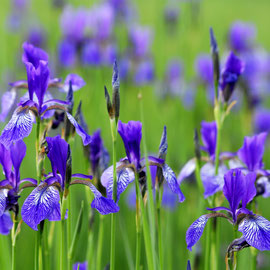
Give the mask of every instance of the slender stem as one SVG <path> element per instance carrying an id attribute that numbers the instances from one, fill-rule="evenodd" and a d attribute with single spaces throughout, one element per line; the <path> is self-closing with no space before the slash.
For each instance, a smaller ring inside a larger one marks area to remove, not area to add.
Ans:
<path id="1" fill-rule="evenodd" d="M 12 270 L 15 270 L 16 266 L 16 232 L 18 223 L 17 219 L 14 213 L 14 223 L 12 229 L 12 266 Z"/>
<path id="2" fill-rule="evenodd" d="M 153 191 L 151 177 L 150 168 L 148 158 L 148 153 L 146 143 L 146 138 L 144 128 L 142 129 L 142 133 L 144 152 L 145 156 L 147 177 L 146 176 L 147 181 L 148 199 L 148 208 L 150 228 L 151 238 L 150 237 L 152 248 L 148 251 L 151 251 L 151 255 L 148 256 L 152 256 L 151 262 L 152 260 L 154 264 L 154 269 L 156 269 L 155 250 L 155 240 L 156 234 L 155 229 L 155 207 L 153 195 Z M 141 120 L 141 121 L 144 126 L 144 117 L 143 108 L 142 95 L 143 94 L 139 93 L 140 108 Z M 142 221 L 147 223 L 147 220 Z"/>
<path id="3" fill-rule="evenodd" d="M 104 229 L 104 217 L 103 215 L 99 215 L 99 229 L 98 238 L 97 251 L 96 268 L 97 270 L 101 270 L 102 269 L 101 265 L 102 259 L 102 249 L 103 245 Z"/>
<path id="4" fill-rule="evenodd" d="M 156 193 L 156 197 L 157 197 L 156 201 L 157 205 L 157 213 L 158 231 L 158 238 L 159 256 L 159 265 L 161 270 L 163 270 L 163 253 L 162 236 L 161 219 L 161 212 L 162 194 L 162 188 L 160 187 Z"/>
<path id="5" fill-rule="evenodd" d="M 210 247 L 211 237 L 211 226 L 212 228 L 211 224 L 208 224 L 206 230 L 206 235 L 205 250 L 205 254 L 204 269 L 210 269 L 209 266 L 210 253 L 211 249 Z M 211 220 L 210 221 L 211 223 Z"/>
<path id="6" fill-rule="evenodd" d="M 40 143 L 40 117 L 36 117 L 36 169 L 38 184 L 40 183 L 41 178 L 39 157 Z M 40 232 L 38 231 L 36 232 L 35 243 L 35 270 L 39 270 L 39 256 L 40 238 Z"/>
<path id="7" fill-rule="evenodd" d="M 141 210 L 139 197 L 140 195 L 140 191 L 138 181 L 138 175 L 136 172 L 136 180 L 135 178 L 136 184 L 136 270 L 139 270 L 140 268 L 141 249 Z"/>
<path id="8" fill-rule="evenodd" d="M 142 217 L 143 231 L 145 248 L 146 252 L 146 256 L 148 265 L 148 270 L 152 270 L 155 269 L 154 264 L 154 260 L 152 248 L 151 236 L 148 224 L 147 218 L 147 214 L 144 206 L 142 196 L 140 191 L 139 193 L 139 200 L 141 208 Z M 138 181 L 135 180 L 136 188 L 137 189 L 139 190 L 139 185 Z"/>
<path id="9" fill-rule="evenodd" d="M 219 161 L 220 150 L 221 136 L 221 129 L 223 128 L 219 127 L 217 129 L 217 138 L 216 142 L 215 157 L 215 174 L 218 175 Z"/>
<path id="10" fill-rule="evenodd" d="M 115 121 L 115 119 L 110 119 L 111 128 L 113 147 L 113 197 L 114 201 L 116 201 L 117 185 L 116 165 L 116 147 L 117 125 Z M 111 241 L 110 260 L 110 269 L 113 270 L 115 269 L 115 238 L 116 218 L 116 214 L 114 213 L 112 214 L 111 215 Z"/>
<path id="11" fill-rule="evenodd" d="M 68 218 L 67 221 L 67 247 L 70 248 L 71 242 L 71 218 Z M 68 208 L 71 213 L 71 193 L 69 193 L 69 196 L 67 197 L 68 203 L 67 201 L 68 205 Z M 72 261 L 70 257 L 68 255 L 68 270 L 71 270 L 72 268 Z"/>
<path id="12" fill-rule="evenodd" d="M 64 270 L 65 268 L 65 240 L 65 222 L 62 218 L 61 223 L 61 240 L 60 257 L 60 270 Z"/>

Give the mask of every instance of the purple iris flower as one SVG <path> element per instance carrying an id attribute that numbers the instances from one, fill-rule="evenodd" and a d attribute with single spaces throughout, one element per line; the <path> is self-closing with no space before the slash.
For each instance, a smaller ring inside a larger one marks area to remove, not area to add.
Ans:
<path id="1" fill-rule="evenodd" d="M 65 105 L 69 104 L 68 102 L 56 99 L 46 98 L 47 91 L 50 81 L 54 84 L 54 80 L 50 80 L 50 71 L 48 67 L 48 62 L 41 59 L 45 57 L 43 51 L 27 46 L 24 45 L 24 49 L 23 60 L 26 68 L 27 76 L 28 96 L 20 101 L 17 108 L 13 114 L 11 119 L 2 132 L 0 137 L 0 141 L 7 149 L 12 143 L 22 139 L 30 134 L 35 117 L 44 117 L 47 112 L 56 108 L 65 112 L 71 124 L 75 127 L 76 131 L 83 141 L 84 145 L 86 145 L 90 143 L 91 138 L 76 121 L 71 114 L 67 112 Z M 14 83 L 16 87 L 21 87 L 21 84 L 25 85 L 24 81 Z"/>
<path id="2" fill-rule="evenodd" d="M 264 152 L 264 146 L 267 135 L 267 134 L 268 133 L 264 132 L 257 135 L 255 135 L 251 137 L 245 137 L 243 146 L 238 150 L 237 155 L 240 160 L 245 164 L 247 169 L 254 172 L 262 171 L 264 166 L 262 161 Z"/>
<path id="3" fill-rule="evenodd" d="M 61 29 L 64 36 L 64 37 L 70 41 L 77 42 L 75 43 L 82 41 L 84 37 L 85 30 L 87 25 L 88 15 L 87 11 L 83 8 L 81 8 L 75 9 L 70 6 L 67 6 L 63 11 L 60 20 Z"/>
<path id="4" fill-rule="evenodd" d="M 136 27 L 132 27 L 129 32 L 129 39 L 132 45 L 133 50 L 133 54 L 135 58 L 144 58 L 149 52 L 150 47 L 153 39 L 153 34 L 150 28 L 138 26 L 134 26 Z"/>
<path id="5" fill-rule="evenodd" d="M 136 70 L 134 76 L 134 81 L 136 85 L 143 85 L 147 84 L 152 81 L 153 81 L 155 75 L 154 74 L 154 66 L 152 61 L 150 60 L 147 60 L 140 62 L 136 68 Z"/>
<path id="6" fill-rule="evenodd" d="M 215 163 L 214 165 L 215 157 L 216 144 L 217 128 L 215 122 L 208 122 L 202 121 L 201 126 L 201 133 L 203 144 L 200 148 L 207 153 L 209 157 L 209 161 L 204 164 L 201 168 L 200 173 L 204 188 L 205 192 L 204 193 L 205 198 L 209 197 L 217 192 L 222 190 L 224 183 L 224 175 L 228 170 L 227 166 L 222 162 L 220 162 L 217 175 L 215 171 Z M 194 157 L 186 163 L 180 172 L 178 179 L 179 185 L 184 179 L 188 177 L 194 172 L 196 167 L 196 162 Z M 224 152 L 220 154 L 220 159 L 232 159 L 236 154 L 229 152 Z"/>
<path id="7" fill-rule="evenodd" d="M 118 131 L 123 140 L 127 156 L 126 158 L 120 160 L 117 164 L 117 202 L 119 199 L 121 194 L 127 187 L 131 183 L 135 180 L 135 173 L 146 175 L 143 171 L 145 167 L 145 158 L 141 158 L 140 151 L 140 145 L 142 133 L 142 124 L 138 121 L 131 121 L 126 124 L 122 123 L 119 119 L 118 126 Z M 161 168 L 163 177 L 167 183 L 173 193 L 177 194 L 179 202 L 182 202 L 185 198 L 177 182 L 176 176 L 171 168 L 165 163 L 163 159 L 150 156 L 148 157 L 149 161 L 150 167 L 153 166 Z M 108 198 L 112 198 L 113 178 L 113 165 L 104 171 L 101 177 L 101 183 L 106 189 Z M 162 143 L 160 147 L 161 151 L 166 151 L 166 140 L 162 140 Z"/>
<path id="8" fill-rule="evenodd" d="M 8 234 L 13 225 L 13 223 L 10 217 L 8 210 L 12 210 L 17 216 L 18 212 L 18 200 L 20 192 L 23 187 L 20 187 L 21 184 L 27 181 L 35 185 L 37 183 L 36 180 L 29 178 L 20 180 L 20 167 L 26 153 L 26 145 L 21 140 L 11 145 L 10 149 L 7 150 L 1 143 L 0 146 L 0 162 L 3 168 L 5 180 L 0 181 L 0 234 Z"/>
<path id="9" fill-rule="evenodd" d="M 58 59 L 60 64 L 64 67 L 69 68 L 67 67 L 72 67 L 75 65 L 76 61 L 76 44 L 72 41 L 66 39 L 62 39 L 64 40 L 61 40 L 58 46 Z"/>
<path id="10" fill-rule="evenodd" d="M 249 49 L 253 46 L 256 36 L 256 29 L 254 25 L 252 24 L 239 21 L 233 23 L 230 29 L 229 34 L 229 43 L 231 48 L 236 51 L 241 52 L 245 51 Z"/>
<path id="11" fill-rule="evenodd" d="M 59 136 L 53 137 L 47 137 L 46 139 L 48 147 L 47 148 L 47 155 L 51 163 L 52 173 L 48 174 L 46 179 L 37 186 L 26 199 L 22 207 L 22 218 L 26 224 L 30 226 L 33 230 L 37 230 L 37 225 L 43 220 L 47 219 L 50 221 L 56 221 L 61 220 L 60 201 L 60 194 L 63 194 L 64 190 L 68 185 L 79 184 L 87 185 L 93 193 L 95 197 L 91 204 L 92 207 L 96 209 L 102 214 L 108 214 L 119 210 L 118 206 L 113 201 L 102 196 L 100 192 L 95 187 L 95 186 L 88 181 L 84 180 L 74 180 L 68 183 L 66 178 L 67 162 L 70 157 L 69 147 L 67 142 Z M 92 176 L 81 174 L 72 174 L 72 177 L 79 178 L 91 179 Z"/>
<path id="12" fill-rule="evenodd" d="M 221 75 L 220 86 L 223 93 L 223 95 L 225 102 L 228 102 L 232 94 L 239 77 L 243 72 L 244 70 L 244 63 L 232 52 L 231 51 L 226 61 L 225 67 L 221 73 Z"/>
<path id="13" fill-rule="evenodd" d="M 97 66 L 101 64 L 102 58 L 101 60 L 102 56 L 101 51 L 99 45 L 96 41 L 92 40 L 90 40 L 83 46 L 81 59 L 83 64 L 88 65 Z"/>
<path id="14" fill-rule="evenodd" d="M 209 54 L 201 54 L 197 57 L 195 67 L 198 76 L 203 82 L 205 84 L 208 86 L 214 87 L 213 86 L 213 80 L 214 76 L 213 69 L 213 62 Z"/>
<path id="15" fill-rule="evenodd" d="M 259 133 L 264 132 L 269 132 L 270 130 L 270 110 L 264 109 L 258 109 L 260 110 L 256 110 L 254 116 L 254 125 L 255 131 Z"/>
<path id="16" fill-rule="evenodd" d="M 229 208 L 223 207 L 217 207 L 213 209 L 207 209 L 211 211 L 217 211 L 222 210 L 226 211 L 228 215 L 221 213 L 214 213 L 203 215 L 190 226 L 186 233 L 186 241 L 188 249 L 191 250 L 201 237 L 206 224 L 209 218 L 218 217 L 226 218 L 231 223 L 238 227 L 238 231 L 243 232 L 243 238 L 249 245 L 261 250 L 270 250 L 270 222 L 263 217 L 254 214 L 245 207 L 252 201 L 256 194 L 255 182 L 256 178 L 256 173 L 250 173 L 245 175 L 238 169 L 227 171 L 224 180 L 223 192 L 229 204 Z"/>

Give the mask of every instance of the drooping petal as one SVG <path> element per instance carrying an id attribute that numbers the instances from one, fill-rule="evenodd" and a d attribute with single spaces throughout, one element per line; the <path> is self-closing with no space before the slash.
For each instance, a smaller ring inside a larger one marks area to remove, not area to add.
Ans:
<path id="1" fill-rule="evenodd" d="M 175 209 L 175 208 L 177 205 L 178 200 L 178 196 L 174 193 L 171 190 L 166 182 L 164 182 L 163 185 L 162 202 L 162 206 L 167 208 L 171 210 Z"/>
<path id="2" fill-rule="evenodd" d="M 257 135 L 250 137 L 245 137 L 243 146 L 238 150 L 238 156 L 241 161 L 246 164 L 247 168 L 251 171 L 255 171 L 263 168 L 263 162 L 262 162 L 264 151 L 264 146 L 267 135 L 268 134 L 264 132 Z"/>
<path id="3" fill-rule="evenodd" d="M 130 172 L 131 170 L 127 168 L 123 168 L 123 169 L 117 172 L 117 198 L 116 202 L 118 202 L 120 197 L 120 194 L 123 193 L 130 183 L 132 183 L 135 179 L 134 173 Z M 107 196 L 108 198 L 113 199 L 113 174 L 111 174 L 106 187 Z M 113 170 L 112 171 L 113 173 Z"/>
<path id="4" fill-rule="evenodd" d="M 41 221 L 50 217 L 54 210 L 58 207 L 60 198 L 58 190 L 54 186 L 49 186 L 45 183 L 42 183 L 31 192 L 24 202 L 21 212 L 23 221 L 34 230 L 38 230 L 37 226 Z"/>
<path id="5" fill-rule="evenodd" d="M 50 221 L 59 221 L 61 220 L 61 216 L 60 203 L 58 203 L 57 206 L 55 206 L 53 210 L 47 218 Z"/>
<path id="6" fill-rule="evenodd" d="M 19 107 L 13 114 L 12 118 L 9 122 L 5 127 L 0 137 L 0 143 L 1 143 L 7 148 L 9 148 L 12 142 L 15 142 L 22 139 L 30 134 L 32 129 L 32 118 L 31 113 L 28 108 L 25 108 Z"/>
<path id="7" fill-rule="evenodd" d="M 90 188 L 93 193 L 95 197 L 91 204 L 91 207 L 97 210 L 100 214 L 104 215 L 117 212 L 119 211 L 119 207 L 118 206 L 112 199 L 104 197 L 101 194 L 95 187 L 95 186 L 91 184 L 90 187 Z"/>
<path id="8" fill-rule="evenodd" d="M 186 241 L 188 250 L 190 250 L 191 251 L 193 246 L 198 242 L 202 235 L 207 222 L 209 218 L 209 216 L 207 215 L 203 215 L 194 222 L 191 225 L 188 229 L 186 233 Z"/>
<path id="9" fill-rule="evenodd" d="M 181 190 L 177 181 L 176 175 L 175 174 L 171 168 L 166 164 L 164 164 L 162 168 L 164 178 L 168 184 L 172 192 L 178 195 L 179 202 L 183 202 L 185 199 L 184 195 Z"/>
<path id="10" fill-rule="evenodd" d="M 26 147 L 25 143 L 21 140 L 18 141 L 11 145 L 10 150 L 12 162 L 14 169 L 16 181 L 17 185 L 18 184 L 20 180 L 20 169 L 21 163 L 25 156 L 26 152 Z"/>
<path id="11" fill-rule="evenodd" d="M 71 123 L 75 128 L 76 132 L 82 139 L 83 144 L 84 146 L 88 145 L 91 141 L 91 136 L 87 134 L 85 130 L 81 127 L 71 114 L 70 115 L 67 111 L 66 114 L 68 118 Z"/>
<path id="12" fill-rule="evenodd" d="M 16 96 L 16 91 L 14 89 L 10 89 L 12 90 L 6 92 L 2 95 L 1 104 L 1 108 L 0 121 L 4 122 L 11 109 L 15 102 Z"/>
<path id="13" fill-rule="evenodd" d="M 261 177 L 257 180 L 256 185 L 258 191 L 259 186 L 262 191 L 261 193 L 259 190 L 259 194 L 263 194 L 261 195 L 266 198 L 269 197 L 270 197 L 270 183 L 268 178 L 264 176 L 262 177 Z"/>
<path id="14" fill-rule="evenodd" d="M 183 166 L 183 167 L 180 172 L 177 179 L 179 186 L 183 180 L 191 175 L 195 170 L 196 166 L 196 162 L 194 158 L 190 160 Z"/>
<path id="15" fill-rule="evenodd" d="M 6 213 L 2 213 L 4 214 L 0 216 L 0 234 L 6 235 L 9 234 L 9 233 L 13 226 L 13 223 L 10 216 L 9 212 L 4 212 Z"/>
<path id="16" fill-rule="evenodd" d="M 208 153 L 210 157 L 214 155 L 215 153 L 216 146 L 217 128 L 216 123 L 215 121 L 211 122 L 202 121 L 201 124 L 201 133 L 202 139 L 204 146 L 201 148 L 205 151 L 208 152 Z"/>
<path id="17" fill-rule="evenodd" d="M 6 199 L 8 190 L 6 189 L 0 189 L 0 216 L 3 215 L 4 212 L 6 207 Z"/>
<path id="18" fill-rule="evenodd" d="M 238 228 L 239 231 L 242 232 L 244 237 L 249 245 L 250 245 L 261 251 L 266 250 L 270 250 L 270 223 L 268 220 L 261 216 L 254 215 L 250 215 L 243 219 Z"/>
<path id="19" fill-rule="evenodd" d="M 200 173 L 204 188 L 205 192 L 204 193 L 204 197 L 206 198 L 216 193 L 217 192 L 222 190 L 224 183 L 224 174 L 228 171 L 227 167 L 223 164 L 220 165 L 218 171 L 218 175 L 215 175 L 215 165 L 209 162 L 202 166 Z"/>
<path id="20" fill-rule="evenodd" d="M 119 120 L 118 125 L 118 132 L 122 138 L 123 142 L 125 146 L 126 153 L 130 163 L 133 163 L 137 169 L 139 169 L 140 163 L 140 145 L 142 134 L 142 126 L 141 122 L 137 121 L 129 121 L 127 124 L 123 123 Z"/>
<path id="21" fill-rule="evenodd" d="M 256 178 L 256 173 L 252 172 L 244 176 L 244 192 L 242 200 L 242 207 L 245 208 L 248 203 L 252 201 L 252 200 L 256 195 L 257 191 L 256 190 L 255 184 Z"/>
<path id="22" fill-rule="evenodd" d="M 244 176 L 241 171 L 242 170 L 236 169 L 227 172 L 224 177 L 224 183 L 223 192 L 230 205 L 230 209 L 231 209 L 234 222 L 236 221 L 236 211 L 238 207 L 240 202 L 243 198 L 245 194 L 245 185 L 244 180 L 245 182 Z M 248 191 L 247 190 L 247 195 L 248 195 Z M 248 200 L 248 196 L 246 197 Z"/>
<path id="23" fill-rule="evenodd" d="M 63 188 L 65 179 L 66 171 L 66 164 L 68 156 L 68 143 L 58 135 L 55 137 L 47 137 L 46 139 L 48 146 L 48 153 L 47 155 L 50 160 L 54 176 L 56 176 L 58 172 L 59 172 L 62 178 L 62 182 L 61 184 Z"/>

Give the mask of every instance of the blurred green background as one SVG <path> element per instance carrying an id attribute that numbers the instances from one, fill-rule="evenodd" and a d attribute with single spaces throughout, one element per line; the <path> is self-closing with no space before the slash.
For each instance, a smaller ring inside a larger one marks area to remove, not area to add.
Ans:
<path id="1" fill-rule="evenodd" d="M 176 5 L 180 7 L 180 14 L 176 32 L 172 35 L 168 34 L 164 21 L 164 11 L 167 1 L 157 0 L 139 0 L 132 3 L 137 6 L 140 24 L 151 26 L 155 32 L 152 49 L 157 79 L 163 79 L 167 61 L 178 56 L 184 63 L 186 79 L 194 77 L 194 61 L 197 55 L 202 52 L 209 53 L 209 27 L 213 26 L 221 53 L 226 49 L 226 36 L 231 23 L 237 20 L 249 21 L 257 26 L 257 39 L 266 50 L 270 50 L 270 37 L 269 32 L 270 18 L 269 14 L 270 4 L 269 0 L 204 0 L 199 2 L 191 1 L 178 1 Z M 140 90 L 143 97 L 145 138 L 149 153 L 157 153 L 163 126 L 167 126 L 169 148 L 168 149 L 167 161 L 177 174 L 185 162 L 193 156 L 193 136 L 194 128 L 199 128 L 202 120 L 213 121 L 213 109 L 207 100 L 203 87 L 197 89 L 194 108 L 186 109 L 180 100 L 175 98 L 157 99 L 155 92 L 156 84 L 140 87 L 127 83 L 121 83 L 121 100 L 120 119 L 124 122 L 131 120 L 140 120 L 139 105 L 137 95 Z M 200 215 L 199 194 L 195 185 L 184 183 L 181 188 L 186 197 L 185 202 L 178 205 L 174 211 L 162 210 L 163 237 L 166 269 L 185 269 L 187 260 L 193 258 L 195 252 L 191 253 L 186 249 L 185 233 L 189 225 Z M 74 72 L 83 77 L 87 84 L 83 89 L 75 93 L 75 106 L 82 100 L 84 113 L 91 133 L 100 127 L 106 148 L 111 152 L 112 148 L 109 121 L 107 114 L 103 87 L 111 85 L 112 68 L 108 67 L 93 68 L 78 67 L 64 70 L 55 76 L 64 78 L 68 73 Z M 25 37 L 26 25 L 22 24 L 21 31 L 11 32 L 7 27 L 6 21 L 11 10 L 11 0 L 1 0 L 0 17 L 0 76 L 1 94 L 8 88 L 5 77 L 8 72 L 14 80 L 25 79 L 26 75 L 21 61 L 22 43 Z M 51 0 L 31 0 L 28 17 L 33 25 L 37 20 L 47 32 L 47 50 L 52 62 L 57 56 L 57 45 L 61 36 L 59 23 L 60 9 L 54 8 Z M 127 237 L 133 259 L 135 261 L 135 212 L 129 210 L 123 197 L 120 202 L 117 229 L 116 269 L 128 269 L 127 256 L 127 246 L 125 246 L 123 236 Z M 236 151 L 242 144 L 244 136 L 252 134 L 252 125 L 250 113 L 247 107 L 234 113 L 226 120 L 222 140 L 221 151 Z M 17 244 L 17 269 L 33 269 L 34 257 L 34 232 L 24 223 Z M 35 128 L 32 133 L 25 141 L 27 145 L 27 153 L 22 166 L 21 177 L 35 177 Z M 76 137 L 72 148 L 73 172 L 87 173 L 87 166 L 84 160 L 80 138 Z M 225 269 L 224 257 L 226 248 L 233 239 L 233 228 L 222 219 L 221 234 L 220 269 Z M 86 256 L 87 234 L 89 204 L 86 206 L 83 227 L 74 261 L 84 261 Z M 74 228 L 81 200 L 86 200 L 84 187 L 71 187 L 72 205 L 70 216 Z M 106 215 L 102 261 L 104 268 L 109 261 L 110 248 L 110 217 Z M 9 269 L 10 262 L 6 252 L 10 247 L 10 236 L 0 236 L 1 251 L 0 256 L 0 269 Z M 60 224 L 56 223 L 56 228 L 51 256 L 52 264 L 51 269 L 58 269 L 57 264 L 59 253 L 59 236 Z M 246 249 L 239 254 L 239 269 L 249 269 L 250 250 Z M 258 202 L 260 211 L 266 218 L 270 219 L 269 199 L 260 198 Z M 119 44 L 125 44 L 127 38 L 123 25 L 118 25 L 115 34 Z M 270 269 L 270 252 L 259 252 L 262 269 Z M 72 5 L 89 7 L 98 1 L 75 0 L 65 2 Z M 117 159 L 124 156 L 124 149 L 120 136 L 117 147 Z M 266 166 L 270 164 L 269 146 L 267 147 L 264 159 Z M 98 218 L 96 214 L 95 229 L 95 242 L 98 234 Z M 26 190 L 20 199 L 21 204 L 31 190 Z M 48 160 L 45 167 L 50 170 Z M 198 251 L 202 252 L 203 244 Z M 195 4 L 197 10 L 192 9 Z M 141 259 L 146 260 L 143 254 Z"/>

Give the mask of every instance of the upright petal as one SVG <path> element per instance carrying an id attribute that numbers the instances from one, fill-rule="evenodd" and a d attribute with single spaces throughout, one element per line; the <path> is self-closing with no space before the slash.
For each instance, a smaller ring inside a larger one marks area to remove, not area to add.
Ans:
<path id="1" fill-rule="evenodd" d="M 35 81 L 36 85 L 35 92 L 37 96 L 39 103 L 40 108 L 42 106 L 45 94 L 48 87 L 49 80 L 50 76 L 50 72 L 48 66 L 48 62 L 42 61 L 40 61 L 38 68 L 35 72 Z"/>
<path id="2" fill-rule="evenodd" d="M 66 171 L 66 164 L 68 156 L 68 143 L 58 135 L 55 137 L 47 137 L 46 139 L 48 146 L 48 153 L 47 155 L 50 160 L 54 177 L 59 172 L 62 178 L 62 182 L 61 184 L 63 188 L 65 179 Z"/>
<path id="3" fill-rule="evenodd" d="M 184 195 L 181 190 L 177 181 L 176 175 L 175 174 L 171 168 L 166 164 L 164 164 L 162 168 L 164 178 L 168 184 L 172 192 L 178 195 L 179 202 L 183 202 L 185 199 Z"/>
<path id="4" fill-rule="evenodd" d="M 249 245 L 250 245 L 261 251 L 266 250 L 270 250 L 270 223 L 268 220 L 261 216 L 254 215 L 250 215 L 243 219 L 238 228 L 239 231 L 243 233 L 243 235 Z"/>
<path id="5" fill-rule="evenodd" d="M 237 154 L 239 158 L 242 162 L 246 164 L 247 168 L 251 171 L 255 171 L 263 168 L 263 162 L 262 162 L 264 151 L 264 146 L 267 135 L 268 134 L 264 132 L 257 135 L 250 137 L 245 137 L 243 146 L 238 150 Z"/>
<path id="6" fill-rule="evenodd" d="M 95 187 L 94 185 L 93 186 L 92 184 L 90 188 L 93 193 L 95 197 L 91 204 L 91 207 L 97 210 L 100 214 L 104 215 L 117 212 L 119 211 L 119 207 L 118 206 L 112 199 L 104 197 L 101 194 Z"/>
<path id="7" fill-rule="evenodd" d="M 25 143 L 21 140 L 18 141 L 11 145 L 10 150 L 12 162 L 14 169 L 17 184 L 19 183 L 20 179 L 20 169 L 21 163 L 25 156 L 26 152 L 26 147 Z"/>
<path id="8" fill-rule="evenodd" d="M 91 136 L 87 134 L 87 133 L 78 123 L 74 118 L 72 115 L 67 112 L 66 113 L 66 114 L 68 118 L 71 123 L 75 128 L 76 132 L 82 139 L 83 144 L 84 146 L 88 145 L 91 141 Z"/>
<path id="9" fill-rule="evenodd" d="M 24 52 L 22 56 L 22 59 L 23 63 L 29 62 L 32 63 L 35 68 L 38 68 L 39 62 L 41 60 L 48 61 L 48 54 L 43 50 L 34 46 L 31 44 L 27 42 L 26 42 L 24 43 L 23 44 L 23 48 Z"/>
<path id="10" fill-rule="evenodd" d="M 193 246 L 198 242 L 202 235 L 207 222 L 209 218 L 209 216 L 207 215 L 203 215 L 194 222 L 191 225 L 188 229 L 186 233 L 186 238 L 187 248 L 191 251 Z"/>
<path id="11" fill-rule="evenodd" d="M 140 163 L 140 145 L 142 134 L 142 126 L 141 122 L 137 121 L 129 121 L 127 124 L 123 123 L 119 120 L 118 125 L 118 131 L 122 139 L 125 146 L 126 153 L 130 163 L 132 163 L 137 167 L 135 168 L 139 169 Z"/>
<path id="12" fill-rule="evenodd" d="M 26 137 L 31 133 L 33 121 L 32 118 L 31 113 L 28 108 L 19 107 L 13 114 L 12 118 L 9 122 L 5 127 L 0 137 L 0 143 L 1 143 L 7 148 L 9 148 L 12 142 L 15 142 L 21 140 L 25 137 Z"/>
<path id="13" fill-rule="evenodd" d="M 207 151 L 210 157 L 214 155 L 215 154 L 216 144 L 217 130 L 216 123 L 215 121 L 211 122 L 202 121 L 201 124 L 201 133 L 203 144 L 204 144 L 203 149 L 205 151 Z"/>
<path id="14" fill-rule="evenodd" d="M 9 212 L 4 212 L 6 213 L 2 213 L 4 214 L 0 216 L 0 234 L 6 235 L 9 234 L 9 233 L 13 226 L 13 223 L 10 216 Z"/>
<path id="15" fill-rule="evenodd" d="M 230 205 L 230 208 L 232 212 L 234 223 L 236 220 L 236 211 L 238 207 L 240 202 L 243 198 L 245 194 L 245 184 L 244 181 L 245 181 L 244 176 L 241 171 L 242 170 L 236 169 L 227 172 L 224 177 L 224 183 L 223 192 Z M 248 197 L 249 196 L 245 197 L 248 198 Z"/>
<path id="16" fill-rule="evenodd" d="M 34 230 L 38 230 L 37 226 L 41 221 L 49 218 L 57 206 L 58 208 L 60 198 L 58 190 L 54 186 L 49 186 L 45 183 L 42 183 L 31 192 L 24 202 L 21 212 L 23 221 Z"/>
<path id="17" fill-rule="evenodd" d="M 242 199 L 242 208 L 245 208 L 248 203 L 252 201 L 252 200 L 256 195 L 257 191 L 256 190 L 255 184 L 256 178 L 256 173 L 252 172 L 244 176 L 244 183 L 243 181 L 244 187 L 244 193 Z"/>
<path id="18" fill-rule="evenodd" d="M 6 149 L 4 145 L 0 143 L 0 162 L 3 168 L 4 174 L 7 180 L 10 179 L 10 175 L 12 170 L 12 162 L 10 154 L 10 150 Z"/>

